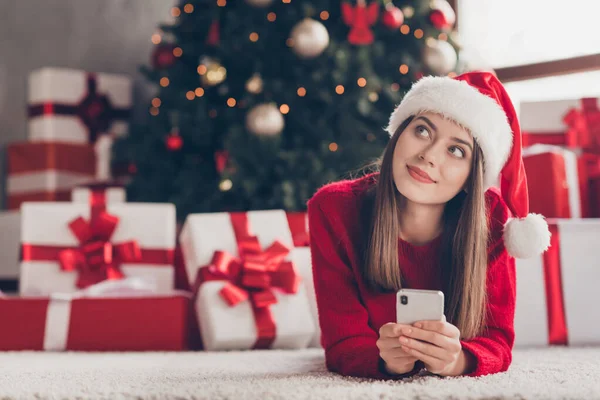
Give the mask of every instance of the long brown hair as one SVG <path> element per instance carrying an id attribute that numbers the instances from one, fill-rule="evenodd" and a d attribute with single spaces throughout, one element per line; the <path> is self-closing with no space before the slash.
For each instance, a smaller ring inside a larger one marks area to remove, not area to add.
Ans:
<path id="1" fill-rule="evenodd" d="M 463 339 L 471 338 L 480 334 L 485 324 L 486 282 L 488 230 L 483 183 L 483 154 L 475 141 L 473 152 L 471 173 L 466 185 L 466 194 L 463 190 L 446 204 L 443 219 L 444 224 L 440 258 L 445 294 L 445 312 L 447 321 L 457 326 Z M 363 204 L 363 221 L 369 228 L 365 233 L 363 253 L 364 260 L 363 271 L 364 278 L 372 289 L 385 292 L 396 291 L 403 287 L 401 268 L 398 259 L 398 240 L 400 236 L 399 213 L 399 202 L 402 195 L 397 191 L 392 174 L 393 153 L 399 137 L 414 118 L 410 117 L 401 124 L 390 140 L 381 159 L 370 165 L 371 171 L 374 167 L 380 170 L 376 183 L 367 195 Z"/>

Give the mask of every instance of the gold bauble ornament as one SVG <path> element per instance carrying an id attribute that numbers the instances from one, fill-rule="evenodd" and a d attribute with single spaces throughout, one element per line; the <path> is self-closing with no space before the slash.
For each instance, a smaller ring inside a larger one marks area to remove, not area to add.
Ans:
<path id="1" fill-rule="evenodd" d="M 218 61 L 210 60 L 206 60 L 202 63 L 206 68 L 206 72 L 201 75 L 200 79 L 203 85 L 208 86 L 215 86 L 221 83 L 225 80 L 227 76 L 227 72 L 226 68 L 221 65 Z"/>

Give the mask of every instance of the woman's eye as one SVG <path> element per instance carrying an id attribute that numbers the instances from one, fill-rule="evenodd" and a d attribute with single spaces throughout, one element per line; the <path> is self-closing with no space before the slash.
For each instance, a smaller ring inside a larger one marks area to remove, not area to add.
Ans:
<path id="1" fill-rule="evenodd" d="M 423 137 L 427 137 L 429 136 L 429 132 L 428 129 L 423 126 L 418 126 L 416 129 L 416 131 L 417 135 Z"/>
<path id="2" fill-rule="evenodd" d="M 452 154 L 457 157 L 462 158 L 466 155 L 465 154 L 464 150 L 459 147 L 453 146 L 450 151 L 451 151 Z"/>

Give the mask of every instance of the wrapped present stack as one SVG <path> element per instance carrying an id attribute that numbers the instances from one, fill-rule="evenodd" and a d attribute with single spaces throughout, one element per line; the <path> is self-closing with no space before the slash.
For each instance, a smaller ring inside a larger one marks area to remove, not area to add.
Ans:
<path id="1" fill-rule="evenodd" d="M 85 72 L 81 70 L 61 68 L 43 68 L 34 71 L 29 75 L 27 101 L 28 129 L 26 141 L 9 144 L 6 149 L 6 179 L 4 188 L 7 211 L 0 212 L 0 226 L 5 233 L 0 243 L 2 250 L 0 272 L 0 283 L 16 281 L 18 273 L 18 239 L 20 228 L 19 206 L 27 201 L 68 201 L 75 186 L 94 181 L 106 181 L 110 179 L 110 154 L 113 138 L 127 133 L 129 116 L 132 104 L 132 80 L 124 75 Z M 11 288 L 10 284 L 2 284 L 1 288 Z"/>
<path id="2" fill-rule="evenodd" d="M 31 73 L 28 84 L 28 141 L 9 145 L 7 151 L 8 176 L 7 181 L 7 205 L 9 209 L 18 209 L 24 201 L 52 201 L 69 200 L 71 189 L 76 185 L 96 179 L 105 180 L 110 179 L 110 149 L 113 137 L 126 134 L 132 102 L 132 83 L 128 76 L 99 73 L 89 73 L 79 70 L 59 68 L 44 68 Z"/>
<path id="3" fill-rule="evenodd" d="M 520 117 L 523 133 L 523 159 L 528 179 L 530 211 L 544 215 L 548 220 L 552 236 L 550 249 L 541 256 L 526 260 L 516 259 L 517 283 L 517 303 L 515 319 L 516 347 L 559 345 L 600 345 L 600 312 L 595 305 L 595 283 L 600 281 L 600 273 L 597 267 L 597 244 L 600 239 L 600 99 L 593 98 L 582 99 L 521 103 Z"/>
<path id="4" fill-rule="evenodd" d="M 520 120 L 523 132 L 523 157 L 528 179 L 530 203 L 530 210 L 550 218 L 579 218 L 600 217 L 600 100 L 595 98 L 586 98 L 577 100 L 566 100 L 522 103 L 520 109 Z"/>
<path id="5" fill-rule="evenodd" d="M 3 328 L 0 334 L 0 350 L 39 350 L 130 351 L 169 351 L 184 350 L 189 347 L 189 325 L 191 293 L 174 290 L 175 208 L 173 204 L 145 203 L 125 203 L 123 188 L 101 183 L 74 188 L 71 202 L 26 202 L 21 205 L 20 266 L 19 296 L 0 296 L 0 312 Z"/>

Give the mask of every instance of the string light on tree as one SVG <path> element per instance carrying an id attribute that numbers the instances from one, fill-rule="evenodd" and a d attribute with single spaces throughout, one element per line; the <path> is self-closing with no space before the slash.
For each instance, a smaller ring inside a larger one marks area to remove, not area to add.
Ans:
<path id="1" fill-rule="evenodd" d="M 222 190 L 220 191 L 225 192 L 231 190 L 231 189 L 233 185 L 232 181 L 229 179 L 223 179 L 219 184 L 219 190 Z"/>
<path id="2" fill-rule="evenodd" d="M 263 88 L 263 81 L 260 75 L 261 74 L 255 74 L 247 81 L 245 86 L 247 91 L 253 94 L 258 94 L 262 92 Z"/>
<path id="3" fill-rule="evenodd" d="M 329 44 L 329 34 L 325 26 L 320 22 L 309 18 L 305 18 L 293 27 L 290 35 L 291 43 L 288 42 L 295 54 L 302 58 L 308 59 L 317 57 L 322 54 Z"/>
<path id="4" fill-rule="evenodd" d="M 258 136 L 275 136 L 279 134 L 283 131 L 285 124 L 284 117 L 275 103 L 264 103 L 256 106 L 249 110 L 246 116 L 246 127 L 249 131 Z"/>

